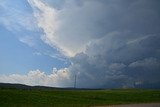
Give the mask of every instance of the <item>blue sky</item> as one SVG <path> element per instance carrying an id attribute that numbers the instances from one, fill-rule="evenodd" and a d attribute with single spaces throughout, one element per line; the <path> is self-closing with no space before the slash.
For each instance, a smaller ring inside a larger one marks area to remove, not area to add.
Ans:
<path id="1" fill-rule="evenodd" d="M 59 54 L 56 49 L 52 48 L 48 45 L 43 42 L 39 37 L 42 33 L 40 29 L 36 28 L 36 24 L 35 26 L 34 24 L 35 28 L 31 30 L 25 29 L 26 25 L 19 24 L 23 22 L 18 22 L 21 17 L 25 16 L 27 14 L 32 14 L 32 10 L 31 7 L 26 0 L 16 0 L 14 1 L 6 0 L 2 2 L 1 3 L 1 10 L 0 8 L 1 13 L 0 17 L 2 18 L 6 18 L 8 25 L 5 25 L 4 22 L 1 22 L 0 27 L 0 35 L 1 33 L 0 40 L 0 50 L 1 48 L 0 57 L 0 73 L 3 74 L 8 74 L 17 73 L 22 74 L 26 73 L 30 70 L 39 69 L 46 72 L 46 73 L 50 73 L 54 67 L 57 68 L 67 67 L 68 66 L 67 61 L 65 58 L 57 58 L 56 54 Z M 55 56 L 55 58 L 51 57 L 51 55 Z M 24 20 L 24 24 L 25 22 L 27 20 Z M 27 38 L 28 36 L 28 40 L 27 42 Z M 34 16 L 29 16 L 32 17 Z M 26 38 L 26 43 L 25 41 Z"/>
<path id="2" fill-rule="evenodd" d="M 160 30 L 160 13 L 159 0 L 82 0 L 8 0 L 4 0 L 0 2 L 0 78 L 0 82 L 18 83 L 30 85 L 41 85 L 59 87 L 72 87 L 75 75 L 77 75 L 77 88 L 116 88 L 152 86 L 160 88 Z"/>

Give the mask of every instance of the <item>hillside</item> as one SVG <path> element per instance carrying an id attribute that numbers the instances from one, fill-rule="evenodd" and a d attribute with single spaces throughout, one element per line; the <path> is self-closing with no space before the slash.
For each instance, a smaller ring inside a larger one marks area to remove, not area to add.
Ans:
<path id="1" fill-rule="evenodd" d="M 0 106 L 3 107 L 86 107 L 104 105 L 126 104 L 141 103 L 151 103 L 151 102 L 155 103 L 160 102 L 160 90 L 156 90 L 136 89 L 122 89 L 94 90 L 74 90 L 70 88 L 63 89 L 59 88 L 46 87 L 38 86 L 32 87 L 34 86 L 28 86 L 20 84 L 7 84 L 1 83 L 0 86 Z"/>

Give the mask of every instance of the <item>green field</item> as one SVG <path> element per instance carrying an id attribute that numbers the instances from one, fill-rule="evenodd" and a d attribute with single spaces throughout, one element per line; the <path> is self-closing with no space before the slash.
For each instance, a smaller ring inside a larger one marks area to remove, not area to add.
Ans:
<path id="1" fill-rule="evenodd" d="M 160 102 L 160 90 L 147 90 L 135 89 L 107 90 L 57 90 L 30 90 L 10 89 L 0 89 L 0 107 L 86 107 L 98 105 L 104 105 L 119 104 L 138 103 L 139 103 Z"/>

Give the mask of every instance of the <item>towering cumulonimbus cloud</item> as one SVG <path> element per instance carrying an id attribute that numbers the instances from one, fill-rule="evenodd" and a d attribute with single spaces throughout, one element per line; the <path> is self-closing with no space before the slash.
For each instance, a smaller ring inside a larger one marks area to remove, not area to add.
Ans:
<path id="1" fill-rule="evenodd" d="M 110 37 L 104 38 L 94 43 L 88 47 L 85 53 L 83 53 L 77 54 L 73 59 L 72 57 L 73 64 L 74 65 L 70 66 L 70 71 L 77 71 L 79 79 L 77 81 L 79 85 L 79 87 L 89 87 L 96 88 L 100 87 L 107 88 L 113 87 L 111 88 L 126 87 L 133 87 L 137 86 L 137 87 L 144 84 L 149 84 L 147 85 L 153 84 L 150 86 L 156 87 L 160 87 L 156 85 L 158 85 L 160 81 L 159 77 L 160 73 L 159 71 L 160 69 L 160 62 L 159 57 L 160 53 L 159 48 L 160 44 L 158 42 L 160 38 L 160 35 L 156 35 L 150 36 L 144 39 L 137 40 L 133 42 L 129 43 L 127 43 L 122 39 L 117 36 L 125 35 L 122 33 L 118 34 L 115 34 L 111 35 L 111 39 L 108 38 Z M 110 41 L 112 41 L 111 45 Z M 142 84 L 137 84 L 140 83 Z"/>
<path id="2" fill-rule="evenodd" d="M 62 5 L 57 7 L 44 1 L 40 0 L 28 0 L 28 2 L 32 8 L 34 16 L 37 21 L 37 26 L 45 33 L 41 37 L 42 40 L 54 48 L 57 48 L 59 51 L 70 59 L 71 65 L 67 69 L 67 78 L 59 75 L 53 80 L 55 81 L 59 80 L 58 86 L 72 86 L 75 75 L 77 76 L 77 87 L 84 88 L 108 88 L 131 87 L 145 86 L 160 87 L 160 20 L 160 6 L 159 8 L 160 0 L 120 0 L 122 1 L 114 0 L 64 0 Z M 42 79 L 47 80 L 47 77 Z M 48 84 L 53 86 L 53 84 Z"/>

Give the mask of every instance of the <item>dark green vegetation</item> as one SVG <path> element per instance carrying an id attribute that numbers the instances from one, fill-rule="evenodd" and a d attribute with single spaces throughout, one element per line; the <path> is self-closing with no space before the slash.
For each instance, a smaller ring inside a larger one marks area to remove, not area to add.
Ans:
<path id="1" fill-rule="evenodd" d="M 0 106 L 3 107 L 85 107 L 99 105 L 121 104 L 136 103 L 143 103 L 156 102 L 160 102 L 160 90 L 151 90 L 133 89 L 128 89 L 104 90 L 65 90 L 51 89 L 53 90 L 47 89 L 39 89 L 41 90 L 35 89 L 26 90 L 22 89 L 17 89 L 1 88 L 0 91 Z"/>
<path id="2" fill-rule="evenodd" d="M 160 90 L 153 90 L 133 89 L 126 89 L 106 90 L 74 90 L 70 88 L 65 89 L 39 86 L 33 86 L 35 87 L 19 84 L 12 84 L 0 83 L 0 106 L 3 107 L 84 107 L 100 105 L 120 104 L 137 103 L 139 103 L 160 102 Z"/>

